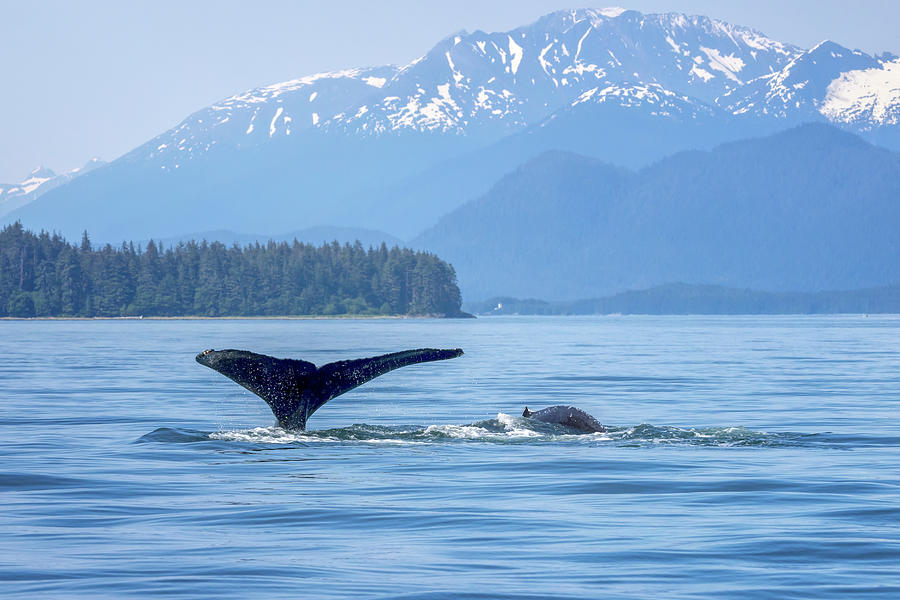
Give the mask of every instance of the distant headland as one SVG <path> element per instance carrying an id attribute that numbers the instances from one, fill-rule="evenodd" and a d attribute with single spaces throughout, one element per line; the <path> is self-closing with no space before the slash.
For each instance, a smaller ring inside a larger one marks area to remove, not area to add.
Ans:
<path id="1" fill-rule="evenodd" d="M 245 317 L 398 316 L 467 317 L 460 309 L 461 297 L 453 267 L 433 254 L 383 244 L 365 249 L 361 243 L 310 245 L 298 241 L 227 247 L 220 242 L 192 241 L 165 248 L 151 241 L 144 248 L 124 241 L 120 247 L 93 248 L 86 231 L 78 247 L 56 234 L 30 232 L 17 222 L 0 230 L 0 317 L 26 318 L 43 317 Z"/>

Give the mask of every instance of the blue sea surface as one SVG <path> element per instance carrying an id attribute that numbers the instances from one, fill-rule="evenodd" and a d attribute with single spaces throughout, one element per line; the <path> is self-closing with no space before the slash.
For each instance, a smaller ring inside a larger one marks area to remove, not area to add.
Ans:
<path id="1" fill-rule="evenodd" d="M 2 598 L 344 598 L 381 599 L 782 598 L 900 598 L 900 316 L 796 317 L 501 317 L 472 320 L 264 320 L 0 321 L 0 590 Z M 278 430 L 266 403 L 193 359 L 204 348 L 238 348 L 321 363 L 417 347 L 463 347 L 464 357 L 396 370 L 330 402 L 310 419 L 306 433 Z M 584 435 L 523 419 L 519 414 L 554 404 L 579 405 L 609 427 L 608 433 Z"/>

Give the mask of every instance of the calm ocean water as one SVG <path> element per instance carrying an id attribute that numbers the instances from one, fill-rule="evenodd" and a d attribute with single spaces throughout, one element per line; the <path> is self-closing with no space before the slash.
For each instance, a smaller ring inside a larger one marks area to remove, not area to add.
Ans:
<path id="1" fill-rule="evenodd" d="M 900 598 L 900 317 L 817 316 L 813 317 L 674 317 L 492 318 L 459 321 L 388 320 L 0 322 L 0 594 L 4 598 L 473 598 Z M 327 404 L 310 420 L 306 434 L 281 432 L 264 402 L 193 359 L 202 349 L 235 347 L 320 363 L 422 346 L 465 348 L 465 357 L 397 370 Z M 573 435 L 550 426 L 534 427 L 518 417 L 524 409 L 565 403 L 580 406 L 611 428 L 607 434 Z"/>

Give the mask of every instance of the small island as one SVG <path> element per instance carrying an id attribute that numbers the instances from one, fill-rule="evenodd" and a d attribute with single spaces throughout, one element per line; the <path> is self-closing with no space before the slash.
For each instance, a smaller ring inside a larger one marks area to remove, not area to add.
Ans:
<path id="1" fill-rule="evenodd" d="M 79 245 L 70 244 L 58 234 L 32 233 L 17 222 L 0 230 L 0 317 L 26 318 L 43 317 L 141 317 L 415 316 L 464 317 L 454 268 L 433 254 L 383 244 L 365 249 L 360 243 L 340 245 L 336 242 L 317 246 L 296 241 L 227 247 L 220 242 L 192 241 L 164 249 L 151 240 L 144 248 L 125 241 L 117 249 L 108 244 L 95 250 L 86 231 Z"/>

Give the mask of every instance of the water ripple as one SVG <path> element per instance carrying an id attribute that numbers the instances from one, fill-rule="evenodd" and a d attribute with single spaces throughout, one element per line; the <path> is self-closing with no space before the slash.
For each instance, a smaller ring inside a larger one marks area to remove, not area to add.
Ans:
<path id="1" fill-rule="evenodd" d="M 321 430 L 289 431 L 276 426 L 208 432 L 170 428 L 159 428 L 139 438 L 136 443 L 153 442 L 171 444 L 196 443 L 213 441 L 236 442 L 252 444 L 303 445 L 320 443 L 417 444 L 436 444 L 452 442 L 469 442 L 495 444 L 613 444 L 625 447 L 641 447 L 649 445 L 678 445 L 723 447 L 822 448 L 851 450 L 863 446 L 900 446 L 900 437 L 888 436 L 840 435 L 829 433 L 764 432 L 751 430 L 741 426 L 689 428 L 643 424 L 631 427 L 608 427 L 608 432 L 589 434 L 577 432 L 564 427 L 498 413 L 497 418 L 464 425 L 426 425 L 389 426 L 356 424 L 347 427 Z"/>

